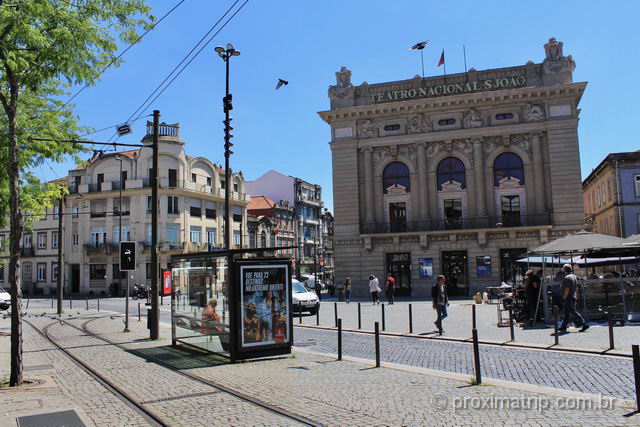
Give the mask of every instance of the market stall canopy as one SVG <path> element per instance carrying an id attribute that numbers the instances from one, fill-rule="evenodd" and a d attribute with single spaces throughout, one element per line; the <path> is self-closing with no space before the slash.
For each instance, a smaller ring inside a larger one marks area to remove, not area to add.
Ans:
<path id="1" fill-rule="evenodd" d="M 565 264 L 572 264 L 576 267 L 581 268 L 612 265 L 629 264 L 635 263 L 638 259 L 634 256 L 620 257 L 597 258 L 589 257 L 585 258 L 581 255 L 574 255 L 573 257 L 567 258 L 563 258 L 547 256 L 543 257 L 537 256 L 533 256 L 526 258 L 522 258 L 517 261 L 518 264 L 528 265 L 531 267 L 542 267 L 544 258 L 545 266 L 551 268 L 560 268 Z"/>
<path id="2" fill-rule="evenodd" d="M 624 246 L 628 241 L 619 237 L 594 233 L 583 230 L 578 232 L 547 243 L 528 252 L 529 255 L 568 255 L 589 253 L 595 251 L 629 247 L 629 245 Z"/>

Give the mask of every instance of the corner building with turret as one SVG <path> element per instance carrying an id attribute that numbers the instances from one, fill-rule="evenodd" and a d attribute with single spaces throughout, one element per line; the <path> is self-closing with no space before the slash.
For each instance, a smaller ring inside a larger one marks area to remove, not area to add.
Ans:
<path id="1" fill-rule="evenodd" d="M 416 75 L 413 79 L 385 83 L 352 85 L 350 70 L 343 66 L 336 74 L 336 84 L 329 87 L 330 110 L 318 113 L 330 127 L 333 172 L 335 277 L 338 282 L 351 277 L 355 295 L 365 295 L 368 291 L 368 276 L 373 274 L 382 280 L 389 271 L 396 277 L 397 295 L 427 297 L 437 274 L 445 274 L 451 294 L 466 295 L 511 281 L 520 281 L 525 269 L 515 262 L 528 250 L 582 228 L 584 220 L 578 137 L 579 103 L 587 82 L 573 82 L 574 59 L 563 54 L 563 44 L 552 38 L 544 46 L 545 58 L 541 64 L 528 61 L 526 65 L 425 78 Z"/>

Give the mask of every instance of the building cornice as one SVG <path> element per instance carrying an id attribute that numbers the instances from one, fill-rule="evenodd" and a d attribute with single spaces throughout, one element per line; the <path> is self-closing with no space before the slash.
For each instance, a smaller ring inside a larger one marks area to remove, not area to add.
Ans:
<path id="1" fill-rule="evenodd" d="M 413 100 L 358 106 L 348 108 L 329 110 L 318 112 L 319 116 L 327 123 L 343 120 L 350 120 L 362 118 L 370 118 L 407 113 L 419 113 L 423 112 L 436 113 L 441 110 L 450 110 L 454 108 L 466 109 L 470 106 L 478 106 L 502 105 L 506 103 L 526 103 L 536 101 L 572 97 L 576 99 L 577 106 L 588 82 L 575 83 L 538 87 L 531 87 L 484 92 L 469 94 L 455 95 L 432 98 L 424 98 Z"/>

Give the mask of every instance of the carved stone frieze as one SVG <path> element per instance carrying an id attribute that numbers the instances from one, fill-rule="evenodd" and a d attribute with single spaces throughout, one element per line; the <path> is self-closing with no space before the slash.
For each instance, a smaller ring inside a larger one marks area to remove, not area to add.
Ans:
<path id="1" fill-rule="evenodd" d="M 410 134 L 417 134 L 431 132 L 433 129 L 433 127 L 430 119 L 423 114 L 412 115 L 408 120 L 407 125 L 407 132 Z"/>
<path id="2" fill-rule="evenodd" d="M 362 240 L 364 239 L 351 239 L 349 240 L 337 240 L 335 241 L 336 245 L 341 246 L 362 246 L 364 241 Z"/>
<path id="3" fill-rule="evenodd" d="M 528 103 L 527 105 L 523 107 L 522 116 L 525 122 L 541 121 L 545 120 L 544 105 Z"/>
<path id="4" fill-rule="evenodd" d="M 400 238 L 400 242 L 401 244 L 406 243 L 418 243 L 419 241 L 419 237 L 417 236 L 413 236 L 409 237 L 402 237 Z"/>
<path id="5" fill-rule="evenodd" d="M 487 157 L 496 150 L 514 145 L 520 148 L 527 153 L 527 157 L 531 158 L 529 138 L 529 134 L 515 134 L 513 135 L 506 135 L 487 137 L 484 140 L 483 145 L 485 157 Z"/>
<path id="6" fill-rule="evenodd" d="M 441 152 L 445 152 L 451 155 L 454 155 L 461 152 L 465 154 L 471 163 L 472 168 L 473 166 L 473 158 L 472 154 L 473 150 L 473 145 L 469 139 L 455 139 L 452 140 L 432 142 L 427 144 L 427 156 L 431 157 Z"/>
<path id="7" fill-rule="evenodd" d="M 406 145 L 395 145 L 375 147 L 373 153 L 373 166 L 375 171 L 381 163 L 384 163 L 389 160 L 396 160 L 399 154 L 409 159 L 414 168 L 417 164 L 417 148 L 415 144 L 408 144 Z"/>
<path id="8" fill-rule="evenodd" d="M 482 127 L 487 125 L 487 119 L 485 114 L 480 112 L 473 108 L 471 108 L 468 113 L 464 116 L 463 120 L 463 124 L 465 128 L 475 128 Z"/>
<path id="9" fill-rule="evenodd" d="M 375 125 L 372 120 L 366 120 L 362 121 L 359 121 L 357 125 L 357 136 L 360 138 L 369 138 L 378 137 L 378 129 Z"/>

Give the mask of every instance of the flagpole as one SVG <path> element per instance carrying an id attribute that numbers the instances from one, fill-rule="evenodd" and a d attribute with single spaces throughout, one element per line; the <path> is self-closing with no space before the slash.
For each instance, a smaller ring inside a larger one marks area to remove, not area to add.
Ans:
<path id="1" fill-rule="evenodd" d="M 468 80 L 467 68 L 466 57 L 466 49 L 464 43 L 463 46 L 463 52 L 464 64 L 465 74 L 467 78 L 467 82 Z"/>
<path id="2" fill-rule="evenodd" d="M 424 78 L 425 75 L 424 70 L 424 65 L 423 54 L 423 50 L 420 50 L 421 57 L 422 71 L 422 77 Z"/>
<path id="3" fill-rule="evenodd" d="M 444 82 L 446 85 L 446 58 L 443 62 L 443 70 Z M 444 57 L 444 48 L 442 53 L 443 59 Z"/>

